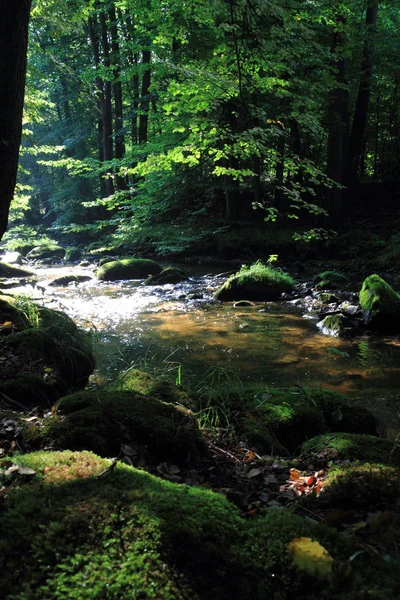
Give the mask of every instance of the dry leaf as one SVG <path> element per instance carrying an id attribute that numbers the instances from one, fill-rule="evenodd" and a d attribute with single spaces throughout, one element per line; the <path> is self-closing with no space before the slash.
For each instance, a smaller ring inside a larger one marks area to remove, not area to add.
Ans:
<path id="1" fill-rule="evenodd" d="M 301 471 L 297 470 L 299 469 L 291 468 L 290 471 L 290 480 L 295 481 L 300 479 L 302 475 Z"/>
<path id="2" fill-rule="evenodd" d="M 263 470 L 262 468 L 253 468 L 255 469 L 251 469 L 247 474 L 247 478 L 251 479 L 252 478 L 257 476 L 261 474 Z"/>
<path id="3" fill-rule="evenodd" d="M 294 538 L 289 544 L 289 549 L 292 555 L 293 561 L 298 568 L 305 570 L 312 575 L 328 579 L 332 577 L 332 569 L 333 559 L 325 548 L 316 541 L 313 541 L 311 538 L 303 537 L 301 538 Z"/>

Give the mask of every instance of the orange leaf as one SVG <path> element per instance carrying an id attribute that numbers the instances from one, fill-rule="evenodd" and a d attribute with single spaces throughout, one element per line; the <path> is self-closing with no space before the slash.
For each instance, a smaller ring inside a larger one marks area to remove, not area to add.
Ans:
<path id="1" fill-rule="evenodd" d="M 293 481 L 299 480 L 301 478 L 302 474 L 298 469 L 292 468 L 290 470 L 290 480 Z"/>

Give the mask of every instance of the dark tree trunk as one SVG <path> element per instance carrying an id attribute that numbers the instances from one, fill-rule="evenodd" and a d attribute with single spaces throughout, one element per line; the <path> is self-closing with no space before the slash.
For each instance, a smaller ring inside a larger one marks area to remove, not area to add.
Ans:
<path id="1" fill-rule="evenodd" d="M 329 214 L 330 223 L 334 223 L 339 220 L 342 207 L 342 187 L 344 183 L 346 170 L 348 159 L 349 137 L 348 112 L 348 65 L 346 60 L 341 54 L 341 50 L 345 47 L 347 40 L 345 34 L 340 32 L 335 32 L 332 44 L 332 53 L 338 53 L 339 57 L 336 63 L 337 72 L 336 79 L 338 85 L 331 90 L 328 101 L 328 134 L 327 157 L 327 176 L 339 185 L 335 185 L 328 191 L 327 200 L 324 207 Z"/>
<path id="2" fill-rule="evenodd" d="M 122 159 L 125 153 L 125 141 L 123 129 L 123 100 L 121 78 L 121 71 L 120 66 L 121 62 L 115 6 L 113 4 L 109 11 L 110 25 L 111 42 L 113 73 L 114 78 L 113 85 L 114 106 L 115 118 L 115 158 Z M 120 191 L 126 189 L 126 183 L 123 177 L 117 175 L 117 186 Z"/>
<path id="3" fill-rule="evenodd" d="M 147 142 L 148 138 L 148 117 L 150 101 L 149 90 L 151 82 L 151 69 L 150 71 L 151 53 L 149 50 L 143 50 L 142 55 L 142 63 L 144 67 L 144 72 L 142 78 L 142 85 L 140 106 L 139 129 L 139 144 Z"/>
<path id="4" fill-rule="evenodd" d="M 363 60 L 361 71 L 360 81 L 354 116 L 350 141 L 350 155 L 349 159 L 351 175 L 354 177 L 357 173 L 360 166 L 361 155 L 364 143 L 364 137 L 367 120 L 370 94 L 372 79 L 372 75 L 374 48 L 374 41 L 378 12 L 378 1 L 374 0 L 367 9 L 366 18 L 366 25 L 367 31 L 364 45 Z"/>
<path id="5" fill-rule="evenodd" d="M 3 0 L 2 5 L 0 25 L 0 166 L 0 240 L 7 228 L 9 209 L 15 188 L 22 131 L 22 117 L 26 75 L 28 28 L 31 0 Z"/>
<path id="6" fill-rule="evenodd" d="M 98 74 L 96 77 L 96 85 L 98 93 L 97 95 L 98 117 L 97 122 L 98 144 L 98 157 L 100 162 L 104 162 L 104 126 L 105 112 L 104 89 L 104 84 L 102 79 Z M 88 21 L 89 34 L 91 42 L 93 56 L 95 65 L 98 71 L 100 64 L 99 45 L 97 29 L 97 21 L 91 16 Z M 105 179 L 101 175 L 100 180 L 100 193 L 103 198 L 107 196 L 107 188 Z"/>
<path id="7" fill-rule="evenodd" d="M 108 34 L 105 14 L 100 12 L 99 16 L 101 31 L 101 35 L 103 55 L 103 63 L 107 70 L 107 77 L 104 82 L 104 101 L 103 124 L 103 137 L 104 159 L 106 161 L 111 161 L 113 158 L 113 146 L 112 109 L 112 88 L 110 78 L 111 75 L 109 70 L 110 66 L 110 56 Z M 106 180 L 107 196 L 112 195 L 114 192 L 113 178 L 107 176 Z"/>

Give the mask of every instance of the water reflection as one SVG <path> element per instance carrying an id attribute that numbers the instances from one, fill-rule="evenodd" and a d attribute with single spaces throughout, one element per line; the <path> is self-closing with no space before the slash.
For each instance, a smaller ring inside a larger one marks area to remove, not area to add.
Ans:
<path id="1" fill-rule="evenodd" d="M 204 377 L 210 367 L 219 365 L 234 372 L 243 381 L 263 381 L 269 385 L 322 385 L 357 395 L 362 391 L 372 393 L 397 388 L 400 382 L 399 358 L 400 354 L 399 338 L 365 336 L 350 341 L 321 335 L 313 319 L 306 319 L 296 308 L 261 302 L 248 307 L 233 308 L 232 304 L 223 305 L 213 300 L 212 293 L 223 279 L 213 275 L 197 276 L 182 284 L 151 287 L 137 281 L 110 283 L 99 282 L 95 279 L 75 286 L 52 288 L 47 287 L 51 280 L 70 271 L 66 267 L 38 270 L 38 279 L 45 292 L 38 294 L 38 287 L 27 286 L 17 291 L 32 294 L 48 305 L 65 310 L 81 325 L 97 332 L 98 371 L 101 377 L 111 378 L 119 371 L 132 365 L 154 367 L 174 373 L 179 366 L 183 382 Z M 87 274 L 87 270 L 74 269 L 74 274 Z"/>

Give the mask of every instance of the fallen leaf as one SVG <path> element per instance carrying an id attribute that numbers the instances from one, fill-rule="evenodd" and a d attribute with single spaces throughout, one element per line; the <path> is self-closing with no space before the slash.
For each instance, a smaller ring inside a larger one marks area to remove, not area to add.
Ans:
<path id="1" fill-rule="evenodd" d="M 325 548 L 318 542 L 306 537 L 294 538 L 289 544 L 289 550 L 292 555 L 293 561 L 297 567 L 306 571 L 314 576 L 330 579 L 332 576 L 332 571 L 333 559 Z"/>
<path id="2" fill-rule="evenodd" d="M 253 468 L 255 469 L 251 469 L 247 474 L 247 478 L 251 479 L 261 474 L 263 470 L 262 468 Z"/>
<path id="3" fill-rule="evenodd" d="M 304 482 L 307 486 L 311 486 L 316 482 L 316 478 L 313 476 L 309 476 L 311 477 L 306 478 Z"/>
<path id="4" fill-rule="evenodd" d="M 300 479 L 302 475 L 302 474 L 298 469 L 292 468 L 290 470 L 290 480 L 295 481 Z"/>

